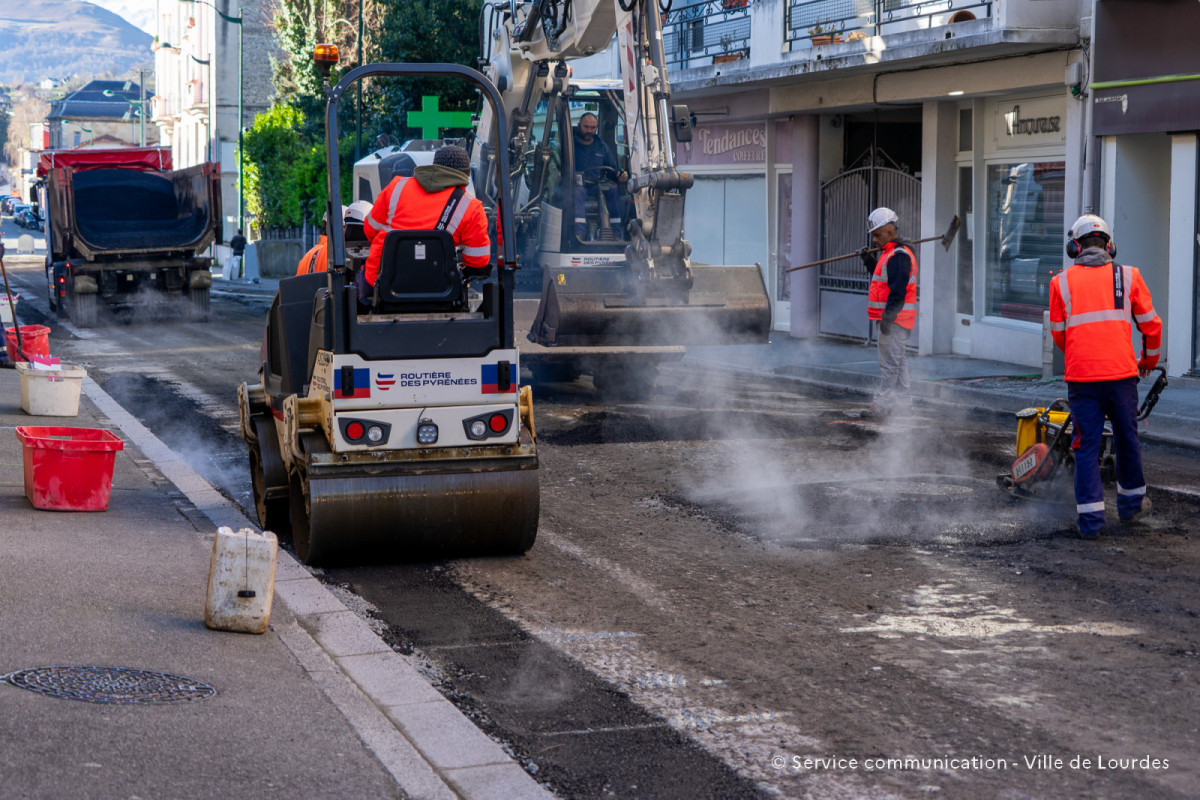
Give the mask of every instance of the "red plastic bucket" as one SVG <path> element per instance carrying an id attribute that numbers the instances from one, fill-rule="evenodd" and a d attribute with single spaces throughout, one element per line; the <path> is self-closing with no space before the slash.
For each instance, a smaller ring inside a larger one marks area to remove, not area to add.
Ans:
<path id="1" fill-rule="evenodd" d="M 123 441 L 108 430 L 67 427 L 18 426 L 15 433 L 23 445 L 25 495 L 35 508 L 46 510 L 85 511 L 102 511 L 108 509 L 116 451 L 123 449 Z"/>
<path id="2" fill-rule="evenodd" d="M 25 355 L 32 355 L 49 356 L 49 328 L 41 325 L 26 325 L 19 328 L 21 336 L 21 344 Z M 17 351 L 17 330 L 9 327 L 6 331 L 6 348 L 8 357 L 11 362 L 27 361 L 27 359 L 20 356 Z"/>

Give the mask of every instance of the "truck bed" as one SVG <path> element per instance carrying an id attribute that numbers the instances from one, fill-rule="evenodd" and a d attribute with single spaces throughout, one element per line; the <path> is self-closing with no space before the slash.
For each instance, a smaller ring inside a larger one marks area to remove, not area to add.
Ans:
<path id="1" fill-rule="evenodd" d="M 118 169 L 93 169 L 73 175 L 73 209 L 78 237 L 93 251 L 166 250 L 188 248 L 203 238 L 210 223 L 207 198 L 188 171 L 167 174 Z"/>

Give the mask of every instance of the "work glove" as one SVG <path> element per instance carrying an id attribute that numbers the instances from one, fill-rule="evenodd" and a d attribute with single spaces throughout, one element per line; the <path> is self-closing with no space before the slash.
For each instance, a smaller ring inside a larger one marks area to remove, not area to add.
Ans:
<path id="1" fill-rule="evenodd" d="M 1159 360 L 1159 356 L 1143 356 L 1138 362 L 1138 371 L 1139 377 L 1147 377 L 1157 366 Z"/>
<path id="2" fill-rule="evenodd" d="M 877 263 L 878 257 L 877 253 L 871 251 L 870 247 L 864 246 L 858 253 L 868 271 L 873 272 L 875 269 Z"/>
<path id="3" fill-rule="evenodd" d="M 886 320 L 879 320 L 879 331 L 881 335 L 889 335 L 892 331 L 894 323 L 890 322 Z"/>

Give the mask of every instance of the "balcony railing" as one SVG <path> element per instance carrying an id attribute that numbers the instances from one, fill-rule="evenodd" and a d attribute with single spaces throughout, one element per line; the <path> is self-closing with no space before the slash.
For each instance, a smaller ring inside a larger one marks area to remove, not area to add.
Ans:
<path id="1" fill-rule="evenodd" d="M 699 3 L 683 6 L 679 3 L 666 17 L 663 28 L 665 59 L 669 68 L 681 69 L 740 59 L 749 55 L 751 20 L 746 0 L 708 0 Z"/>
<path id="2" fill-rule="evenodd" d="M 792 50 L 814 43 L 827 43 L 831 40 L 817 37 L 832 37 L 833 42 L 868 36 L 878 36 L 910 30 L 925 29 L 965 20 L 990 17 L 992 4 L 991 0 L 785 0 L 788 4 L 785 22 L 785 42 Z"/>

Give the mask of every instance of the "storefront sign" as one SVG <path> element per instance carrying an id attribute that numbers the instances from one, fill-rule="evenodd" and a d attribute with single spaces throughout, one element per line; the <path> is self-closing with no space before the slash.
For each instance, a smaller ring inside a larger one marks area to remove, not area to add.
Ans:
<path id="1" fill-rule="evenodd" d="M 994 125 L 993 129 L 995 150 L 1010 150 L 1018 148 L 1059 146 L 1065 145 L 1065 100 L 1061 97 L 999 99 L 992 101 Z"/>
<path id="2" fill-rule="evenodd" d="M 747 124 L 743 125 L 706 125 L 697 127 L 691 142 L 683 143 L 678 146 L 677 155 L 679 162 L 689 166 L 751 164 L 763 165 L 766 159 L 766 132 L 764 124 Z"/>

